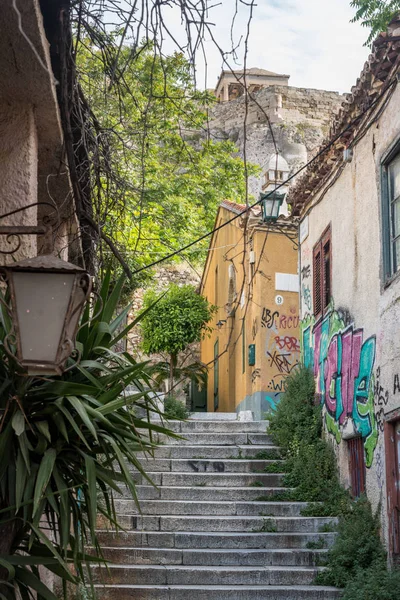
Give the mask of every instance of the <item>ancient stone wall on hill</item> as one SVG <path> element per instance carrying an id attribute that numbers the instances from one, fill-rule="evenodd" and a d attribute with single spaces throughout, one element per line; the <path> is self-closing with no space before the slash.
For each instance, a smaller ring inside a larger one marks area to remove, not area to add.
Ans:
<path id="1" fill-rule="evenodd" d="M 249 162 L 259 165 L 263 170 L 268 163 L 271 156 L 275 151 L 274 136 L 278 151 L 288 162 L 292 174 L 310 159 L 328 132 L 332 115 L 338 111 L 345 98 L 336 92 L 283 86 L 272 86 L 261 90 L 254 94 L 254 99 L 249 99 L 246 118 L 246 101 L 243 96 L 235 100 L 219 104 L 213 109 L 210 125 L 211 136 L 215 139 L 230 139 L 235 142 L 242 157 L 244 148 L 244 123 L 246 119 L 246 155 Z M 259 177 L 252 177 L 249 183 L 249 192 L 256 198 L 261 188 L 262 172 Z M 268 118 L 271 122 L 273 137 L 268 123 Z"/>

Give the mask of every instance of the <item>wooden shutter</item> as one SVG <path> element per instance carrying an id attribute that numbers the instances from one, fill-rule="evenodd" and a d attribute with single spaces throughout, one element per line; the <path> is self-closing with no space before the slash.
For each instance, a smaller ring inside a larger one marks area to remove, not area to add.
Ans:
<path id="1" fill-rule="evenodd" d="M 329 307 L 331 300 L 332 263 L 331 232 L 330 225 L 325 231 L 313 249 L 313 296 L 314 316 L 317 318 L 325 314 L 326 309 Z"/>
<path id="2" fill-rule="evenodd" d="M 321 244 L 322 248 L 322 310 L 324 314 L 329 305 L 331 301 L 331 282 L 332 278 L 331 271 L 332 273 L 331 246 L 331 232 L 330 227 L 323 235 Z"/>
<path id="3" fill-rule="evenodd" d="M 323 307 L 322 297 L 323 293 L 322 263 L 322 253 L 321 242 L 318 242 L 313 251 L 313 296 L 314 316 L 317 318 L 322 315 Z"/>
<path id="4" fill-rule="evenodd" d="M 355 438 L 348 441 L 348 445 L 350 458 L 350 464 L 351 488 L 353 497 L 357 498 L 365 492 L 366 470 L 363 439 L 361 438 Z"/>

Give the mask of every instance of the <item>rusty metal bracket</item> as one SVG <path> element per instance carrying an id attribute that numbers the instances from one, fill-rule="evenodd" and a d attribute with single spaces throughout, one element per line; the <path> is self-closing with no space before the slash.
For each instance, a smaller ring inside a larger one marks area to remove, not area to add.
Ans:
<path id="1" fill-rule="evenodd" d="M 44 244 L 46 248 L 46 253 L 51 251 L 53 244 L 52 236 L 53 228 L 49 216 L 43 218 L 43 225 L 0 225 L 0 236 L 3 235 L 7 237 L 7 243 L 12 244 L 14 238 L 15 240 L 16 246 L 10 250 L 4 250 L 0 249 L 0 254 L 10 255 L 15 253 L 21 246 L 21 236 L 28 235 L 42 235 L 45 237 Z M 47 202 L 36 202 L 14 210 L 0 216 L 0 220 L 19 213 L 36 206 L 49 206 L 56 213 L 57 221 L 59 223 L 59 213 L 57 208 L 54 204 Z"/>

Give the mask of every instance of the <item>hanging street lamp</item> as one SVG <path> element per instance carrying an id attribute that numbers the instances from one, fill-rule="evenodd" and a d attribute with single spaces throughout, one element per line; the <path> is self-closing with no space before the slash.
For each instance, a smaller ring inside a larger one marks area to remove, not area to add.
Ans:
<path id="1" fill-rule="evenodd" d="M 267 193 L 265 194 L 261 193 L 260 196 L 262 211 L 263 221 L 276 221 L 279 215 L 280 209 L 284 199 L 285 195 L 277 193 Z"/>
<path id="2" fill-rule="evenodd" d="M 81 314 L 91 292 L 92 280 L 89 274 L 83 269 L 52 255 L 43 255 L 16 262 L 0 267 L 0 273 L 9 290 L 5 301 L 2 297 L 1 302 L 8 313 L 10 328 L 4 340 L 4 349 L 30 375 L 61 375 L 65 369 L 68 358 L 76 354 L 75 340 Z M 14 236 L 18 237 L 18 250 L 21 235 L 47 235 L 49 227 L 35 226 L 0 226 L 0 235 Z M 4 254 L 11 254 L 16 251 L 0 251 Z M 24 209 L 19 209 L 5 216 L 19 212 Z"/>
<path id="3" fill-rule="evenodd" d="M 91 278 L 82 268 L 49 255 L 19 261 L 1 268 L 10 296 L 9 314 L 12 324 L 12 330 L 6 339 L 8 353 L 16 356 L 21 366 L 31 375 L 61 375 L 67 360 L 75 350 L 75 338 L 81 314 L 91 290 Z"/>

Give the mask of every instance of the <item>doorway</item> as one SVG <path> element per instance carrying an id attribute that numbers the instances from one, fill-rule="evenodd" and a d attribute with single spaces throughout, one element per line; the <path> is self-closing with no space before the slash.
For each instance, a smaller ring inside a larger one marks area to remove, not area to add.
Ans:
<path id="1" fill-rule="evenodd" d="M 214 347 L 214 403 L 214 411 L 218 410 L 219 402 L 219 342 L 217 338 Z"/>
<path id="2" fill-rule="evenodd" d="M 399 563 L 400 557 L 400 418 L 394 420 L 385 422 L 385 441 L 387 492 L 387 501 L 389 525 L 389 538 L 390 550 L 393 562 Z"/>

